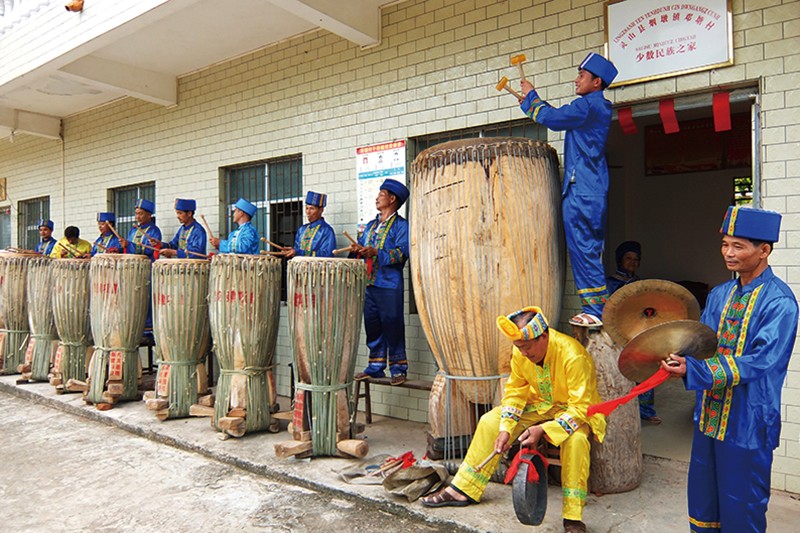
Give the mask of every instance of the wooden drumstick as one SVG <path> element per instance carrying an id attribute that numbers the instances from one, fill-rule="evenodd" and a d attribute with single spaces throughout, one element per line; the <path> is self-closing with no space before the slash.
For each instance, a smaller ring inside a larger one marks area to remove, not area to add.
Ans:
<path id="1" fill-rule="evenodd" d="M 479 472 L 499 453 L 495 450 L 493 450 L 491 454 L 490 454 L 476 467 L 474 468 L 475 472 Z"/>
<path id="2" fill-rule="evenodd" d="M 202 258 L 203 259 L 208 259 L 208 256 L 204 254 L 187 250 L 183 250 L 186 254 Z M 166 249 L 161 249 L 141 243 L 141 245 L 143 248 L 155 251 L 163 252 Z"/>
<path id="3" fill-rule="evenodd" d="M 358 244 L 357 241 L 350 236 L 347 231 L 344 231 L 343 233 L 346 238 L 353 244 Z"/>
<path id="4" fill-rule="evenodd" d="M 83 254 L 79 253 L 79 251 L 75 249 L 68 245 L 65 245 L 60 242 L 57 241 L 56 244 L 62 248 L 68 253 L 72 256 L 76 258 L 80 258 Z"/>
<path id="5" fill-rule="evenodd" d="M 512 89 L 508 86 L 508 82 L 509 82 L 508 78 L 503 76 L 496 86 L 496 89 L 499 91 L 505 89 L 519 100 L 524 100 L 523 96 Z"/>
<path id="6" fill-rule="evenodd" d="M 133 226 L 137 231 L 139 233 L 143 235 L 143 237 L 147 238 L 152 245 L 153 240 L 154 241 L 158 242 L 158 240 L 150 236 L 144 231 L 142 230 L 140 226 L 139 226 L 135 224 Z"/>
<path id="7" fill-rule="evenodd" d="M 113 225 L 111 223 L 107 223 L 107 225 L 111 232 L 116 236 L 118 240 L 121 240 L 122 239 L 115 229 Z"/>
<path id="8" fill-rule="evenodd" d="M 281 250 L 284 250 L 286 247 L 280 245 L 273 242 L 269 240 L 264 237 L 261 237 L 261 241 L 266 243 L 271 246 L 272 246 Z"/>
<path id="9" fill-rule="evenodd" d="M 513 67 L 515 65 L 518 67 L 520 75 L 520 81 L 527 81 L 524 72 L 522 65 L 526 60 L 525 54 L 519 54 L 510 57 L 510 63 Z"/>
<path id="10" fill-rule="evenodd" d="M 207 230 L 209 234 L 209 235 L 212 239 L 215 238 L 214 234 L 206 220 L 204 214 L 200 214 L 200 217 Z"/>
<path id="11" fill-rule="evenodd" d="M 282 252 L 269 251 L 261 250 L 260 253 L 262 255 L 278 256 L 282 256 L 283 255 Z"/>
<path id="12" fill-rule="evenodd" d="M 332 253 L 335 254 L 347 251 L 351 250 L 350 249 L 349 245 L 348 247 L 337 249 L 333 250 Z"/>

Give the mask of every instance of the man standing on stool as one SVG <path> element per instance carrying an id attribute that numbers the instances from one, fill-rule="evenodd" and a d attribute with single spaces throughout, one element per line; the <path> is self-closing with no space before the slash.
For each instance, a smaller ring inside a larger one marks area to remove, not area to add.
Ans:
<path id="1" fill-rule="evenodd" d="M 36 252 L 42 255 L 49 256 L 54 248 L 56 241 L 52 236 L 52 232 L 54 228 L 54 223 L 50 220 L 39 220 L 39 229 L 41 240 L 37 245 L 35 249 Z"/>
<path id="2" fill-rule="evenodd" d="M 308 223 L 301 226 L 297 231 L 293 247 L 285 247 L 282 251 L 283 256 L 290 259 L 296 256 L 331 257 L 336 244 L 335 234 L 332 228 L 322 217 L 327 201 L 327 194 L 308 191 L 305 202 L 305 212 Z"/>
<path id="3" fill-rule="evenodd" d="M 561 448 L 564 531 L 568 533 L 579 533 L 587 531 L 581 517 L 588 489 L 590 457 L 590 431 L 600 443 L 605 436 L 606 420 L 602 413 L 587 417 L 588 406 L 601 402 L 597 389 L 594 362 L 583 346 L 574 338 L 549 328 L 547 320 L 540 308 L 531 306 L 507 316 L 498 317 L 497 324 L 504 335 L 513 342 L 510 377 L 506 384 L 502 404 L 482 416 L 466 456 L 450 486 L 420 501 L 427 507 L 460 506 L 478 503 L 503 453 L 508 450 L 513 439 L 519 439 L 524 447 L 534 448 L 542 437 Z M 479 472 L 475 468 L 494 450 L 497 454 Z"/>
<path id="4" fill-rule="evenodd" d="M 520 106 L 523 112 L 535 121 L 554 131 L 566 131 L 564 153 L 564 176 L 562 190 L 562 207 L 565 235 L 575 282 L 582 306 L 582 312 L 571 318 L 569 323 L 576 326 L 589 327 L 602 327 L 601 317 L 608 294 L 603 266 L 601 260 L 604 244 L 608 185 L 609 180 L 605 152 L 612 114 L 612 104 L 603 96 L 603 90 L 612 83 L 618 72 L 612 63 L 598 54 L 590 53 L 578 67 L 579 74 L 575 81 L 575 93 L 581 97 L 564 106 L 555 109 L 540 98 L 532 84 L 526 80 L 521 83 L 522 94 L 526 96 Z"/>
<path id="5" fill-rule="evenodd" d="M 406 186 L 393 179 L 386 179 L 381 186 L 376 201 L 376 207 L 380 213 L 368 223 L 357 244 L 351 244 L 350 250 L 366 261 L 368 279 L 364 307 L 364 322 L 369 352 L 369 363 L 366 369 L 355 376 L 356 380 L 364 380 L 370 377 L 383 377 L 388 358 L 392 385 L 400 385 L 405 382 L 408 367 L 405 346 L 403 301 L 404 293 L 403 268 L 409 256 L 408 222 L 396 212 L 409 197 L 410 193 Z"/>
<path id="6" fill-rule="evenodd" d="M 210 237 L 209 242 L 222 253 L 228 253 L 254 255 L 259 255 L 259 236 L 256 228 L 252 225 L 251 221 L 257 210 L 256 206 L 241 197 L 235 204 L 233 212 L 233 220 L 239 227 L 230 233 L 227 240 L 221 240 L 217 237 Z"/>
<path id="7" fill-rule="evenodd" d="M 700 321 L 717 331 L 718 346 L 715 356 L 705 360 L 669 355 L 680 366 L 672 367 L 662 361 L 661 368 L 683 379 L 686 390 L 696 390 L 695 424 L 688 478 L 688 505 L 690 530 L 700 533 L 735 531 L 739 533 L 767 531 L 766 513 L 770 495 L 773 450 L 778 447 L 781 427 L 781 394 L 798 327 L 798 303 L 791 289 L 774 274 L 768 263 L 768 257 L 779 237 L 781 217 L 777 212 L 730 206 L 723 222 L 721 250 L 727 269 L 738 274 L 738 278 L 714 287 L 708 298 Z"/>

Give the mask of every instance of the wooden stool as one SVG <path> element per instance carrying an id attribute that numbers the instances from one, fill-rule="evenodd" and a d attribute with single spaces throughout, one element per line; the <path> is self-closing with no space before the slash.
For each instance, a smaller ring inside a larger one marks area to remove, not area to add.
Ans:
<path id="1" fill-rule="evenodd" d="M 371 378 L 360 380 L 355 380 L 355 385 L 354 396 L 355 400 L 354 409 L 354 416 L 357 417 L 359 401 L 361 398 L 365 398 L 365 419 L 367 424 L 372 424 L 372 416 L 370 390 L 370 384 L 379 385 L 383 385 L 400 388 L 407 388 L 417 390 L 423 390 L 431 392 L 433 382 L 408 380 L 399 385 L 391 385 L 391 379 L 386 377 L 380 378 Z M 364 387 L 363 393 L 361 388 L 362 382 Z"/>

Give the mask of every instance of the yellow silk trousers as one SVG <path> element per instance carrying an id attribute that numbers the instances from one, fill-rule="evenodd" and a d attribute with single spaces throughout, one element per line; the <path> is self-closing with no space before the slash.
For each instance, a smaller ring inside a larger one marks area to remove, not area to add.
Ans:
<path id="1" fill-rule="evenodd" d="M 477 473 L 474 468 L 493 452 L 495 441 L 499 434 L 501 407 L 498 406 L 481 417 L 466 456 L 451 484 L 476 502 L 479 502 L 489 480 L 499 464 L 500 456 L 496 456 Z M 562 466 L 563 518 L 574 520 L 581 520 L 586 498 L 590 464 L 589 426 L 584 423 L 559 446 Z M 554 419 L 565 411 L 556 406 L 545 413 L 526 412 L 522 414 L 509 442 L 513 443 L 528 426 Z"/>

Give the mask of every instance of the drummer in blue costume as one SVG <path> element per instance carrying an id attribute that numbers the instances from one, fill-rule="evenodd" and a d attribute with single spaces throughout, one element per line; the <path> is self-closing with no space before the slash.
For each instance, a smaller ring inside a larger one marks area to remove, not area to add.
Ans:
<path id="1" fill-rule="evenodd" d="M 579 74 L 575 81 L 576 94 L 581 96 L 569 104 L 558 108 L 552 107 L 539 96 L 531 83 L 526 80 L 520 84 L 525 97 L 520 106 L 523 112 L 535 121 L 554 131 L 566 131 L 564 153 L 564 175 L 562 191 L 562 207 L 565 235 L 575 282 L 582 306 L 582 312 L 571 318 L 569 324 L 586 327 L 602 327 L 601 317 L 608 294 L 602 262 L 606 221 L 607 195 L 609 180 L 605 152 L 612 114 L 612 104 L 604 97 L 603 90 L 612 83 L 618 72 L 612 63 L 598 54 L 590 53 L 578 67 Z"/>
<path id="2" fill-rule="evenodd" d="M 38 225 L 41 239 L 35 248 L 36 253 L 48 256 L 50 255 L 57 241 L 52 236 L 52 232 L 54 228 L 54 224 L 52 220 L 40 220 Z"/>
<path id="3" fill-rule="evenodd" d="M 136 226 L 130 229 L 126 239 L 121 239 L 120 242 L 126 253 L 133 254 L 146 255 L 152 261 L 156 260 L 154 248 L 159 248 L 161 243 L 162 235 L 160 230 L 152 220 L 155 209 L 154 203 L 145 199 L 137 199 L 135 206 L 135 214 Z"/>
<path id="4" fill-rule="evenodd" d="M 403 302 L 404 294 L 403 268 L 409 256 L 408 222 L 396 212 L 411 195 L 405 185 L 393 179 L 386 179 L 381 186 L 376 201 L 376 207 L 380 213 L 368 223 L 357 244 L 350 245 L 350 250 L 366 261 L 368 279 L 364 307 L 364 322 L 369 352 L 369 364 L 364 371 L 356 375 L 354 379 L 363 380 L 372 377 L 383 377 L 388 358 L 392 385 L 399 385 L 405 382 L 408 365 L 406 356 Z"/>
<path id="5" fill-rule="evenodd" d="M 121 243 L 115 234 L 111 231 L 110 227 L 114 225 L 116 218 L 114 212 L 99 212 L 97 218 L 98 224 L 98 228 L 100 232 L 100 236 L 94 241 L 94 246 L 92 247 L 91 256 L 98 254 L 109 253 L 121 253 L 122 249 Z"/>
<path id="6" fill-rule="evenodd" d="M 230 233 L 227 240 L 221 240 L 216 237 L 210 237 L 208 241 L 222 253 L 229 253 L 259 255 L 259 236 L 256 228 L 252 225 L 251 221 L 257 210 L 256 206 L 241 197 L 235 204 L 233 212 L 233 221 L 238 224 L 238 228 Z"/>
<path id="7" fill-rule="evenodd" d="M 297 256 L 332 257 L 336 243 L 334 230 L 322 217 L 327 201 L 327 194 L 308 191 L 305 202 L 305 211 L 308 222 L 299 228 L 296 233 L 294 247 L 287 247 L 282 250 L 284 257 L 291 258 Z"/>
<path id="8" fill-rule="evenodd" d="M 781 217 L 777 212 L 733 206 L 728 209 L 720 231 L 723 235 L 721 250 L 727 269 L 738 274 L 738 278 L 715 287 L 708 297 L 701 321 L 717 332 L 718 343 L 716 354 L 706 361 L 671 355 L 680 365 L 674 368 L 662 362 L 663 369 L 683 378 L 686 389 L 698 391 L 694 415 L 695 427 L 688 478 L 688 501 L 690 529 L 699 533 L 729 531 L 745 533 L 767 531 L 766 513 L 770 495 L 770 479 L 774 448 L 778 447 L 781 428 L 781 394 L 798 327 L 798 303 L 791 289 L 775 275 L 768 263 L 768 257 L 779 237 Z"/>
<path id="9" fill-rule="evenodd" d="M 162 249 L 159 255 L 169 258 L 202 258 L 206 253 L 206 230 L 193 218 L 196 210 L 196 201 L 192 199 L 183 199 L 177 198 L 175 202 L 176 217 L 181 224 L 173 239 L 168 243 L 162 243 Z"/>

